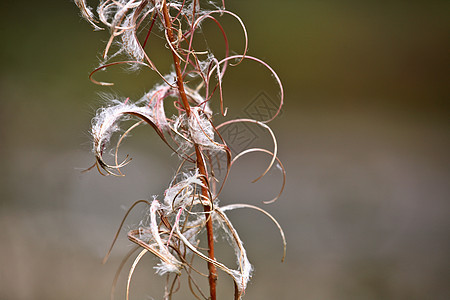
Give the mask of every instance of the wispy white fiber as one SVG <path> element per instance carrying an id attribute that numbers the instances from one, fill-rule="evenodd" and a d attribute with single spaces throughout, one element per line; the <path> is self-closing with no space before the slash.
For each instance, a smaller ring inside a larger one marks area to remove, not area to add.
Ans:
<path id="1" fill-rule="evenodd" d="M 182 263 L 175 258 L 170 252 L 167 245 L 163 242 L 160 236 L 158 225 L 156 218 L 156 211 L 160 208 L 160 204 L 158 200 L 153 200 L 151 204 L 150 211 L 150 228 L 152 235 L 153 240 L 155 241 L 158 246 L 158 250 L 162 257 L 160 264 L 155 268 L 159 274 L 163 274 L 169 272 L 175 272 L 179 273 Z"/>
<path id="2" fill-rule="evenodd" d="M 123 29 L 126 27 L 121 24 L 126 14 L 134 11 L 132 10 L 140 5 L 142 1 L 130 0 L 115 0 L 117 1 L 103 0 L 97 8 L 97 12 L 102 23 L 109 27 L 112 32 L 117 29 Z"/>
<path id="3" fill-rule="evenodd" d="M 144 58 L 145 54 L 140 43 L 137 38 L 135 30 L 135 24 L 133 24 L 133 20 L 134 16 L 132 14 L 128 15 L 122 25 L 130 29 L 125 29 L 122 35 L 121 34 L 122 40 L 122 44 L 126 52 L 133 58 L 140 62 L 142 62 Z"/>
<path id="4" fill-rule="evenodd" d="M 222 150 L 223 148 L 220 144 L 214 141 L 214 128 L 209 119 L 201 109 L 197 107 L 192 107 L 190 116 L 188 122 L 188 127 L 190 136 L 193 142 L 199 145 L 204 149 L 211 150 Z"/>
<path id="5" fill-rule="evenodd" d="M 79 7 L 82 17 L 88 22 L 89 22 L 94 29 L 95 30 L 103 30 L 103 28 L 99 27 L 96 23 L 99 21 L 95 20 L 95 17 L 92 11 L 92 8 L 86 5 L 86 1 L 84 0 L 74 0 L 75 4 Z"/>
<path id="6" fill-rule="evenodd" d="M 202 187 L 205 187 L 201 180 L 201 177 L 197 168 L 194 173 L 188 174 L 183 174 L 184 179 L 176 183 L 172 183 L 170 187 L 165 191 L 164 203 L 170 212 L 180 207 L 183 208 L 190 204 L 195 204 L 192 197 L 195 196 L 194 192 Z"/>
<path id="7" fill-rule="evenodd" d="M 93 149 L 94 153 L 101 155 L 103 152 L 104 148 L 108 143 L 113 133 L 121 129 L 118 125 L 119 121 L 125 119 L 130 118 L 125 114 L 132 112 L 141 114 L 152 120 L 154 119 L 153 113 L 150 108 L 137 106 L 131 103 L 126 103 L 115 100 L 114 105 L 104 108 L 100 108 L 92 121 L 92 127 L 91 131 L 94 141 Z"/>
<path id="8" fill-rule="evenodd" d="M 253 268 L 249 261 L 247 256 L 246 251 L 240 238 L 237 232 L 233 226 L 231 222 L 223 211 L 219 208 L 217 208 L 214 215 L 215 219 L 221 226 L 224 230 L 228 236 L 229 243 L 234 248 L 238 266 L 239 266 L 237 274 L 235 274 L 235 281 L 238 287 L 242 294 L 245 290 L 250 279 Z"/>
<path id="9" fill-rule="evenodd" d="M 164 130 L 169 129 L 169 126 L 167 122 L 167 117 L 164 108 L 164 99 L 170 95 L 171 95 L 172 88 L 166 83 L 161 84 L 157 84 L 148 92 L 136 102 L 137 105 L 142 106 L 148 106 L 152 110 L 156 123 L 158 127 Z M 173 78 L 171 74 L 164 76 L 169 83 Z"/>

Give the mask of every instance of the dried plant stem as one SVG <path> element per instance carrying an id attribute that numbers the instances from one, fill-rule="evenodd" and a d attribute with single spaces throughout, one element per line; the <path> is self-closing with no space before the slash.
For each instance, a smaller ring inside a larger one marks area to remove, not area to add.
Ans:
<path id="1" fill-rule="evenodd" d="M 191 111 L 184 88 L 183 79 L 181 71 L 180 60 L 176 53 L 172 49 L 172 53 L 177 77 L 177 85 L 179 92 L 179 94 L 186 112 L 187 117 L 189 118 Z M 202 177 L 203 184 L 202 191 L 202 196 L 206 199 L 210 199 L 207 186 L 208 186 L 208 178 L 204 161 L 198 144 L 194 144 L 197 160 L 197 167 Z M 212 209 L 211 205 L 205 205 L 204 210 L 206 214 L 207 221 L 206 222 L 208 249 L 208 257 L 215 261 L 214 250 L 213 226 L 212 219 L 209 213 Z M 210 300 L 216 300 L 216 292 L 217 270 L 215 265 L 208 261 L 210 295 Z M 166 1 L 163 1 L 163 10 L 164 20 L 167 30 L 168 37 L 170 42 L 173 43 L 174 41 L 172 25 Z"/>
<path id="2" fill-rule="evenodd" d="M 188 117 L 190 116 L 190 106 L 188 102 L 184 87 L 182 75 L 181 71 L 180 60 L 176 53 L 172 49 L 172 53 L 177 77 L 177 85 L 182 102 L 185 109 Z M 170 42 L 173 43 L 174 39 L 172 27 L 172 23 L 170 19 L 169 11 L 168 10 L 166 0 L 163 3 L 163 11 L 164 19 L 167 30 L 167 32 Z"/>
<path id="3" fill-rule="evenodd" d="M 204 210 L 206 213 L 207 220 L 206 225 L 207 232 L 208 250 L 208 254 L 211 259 L 215 260 L 214 249 L 213 226 L 212 220 L 210 212 L 211 212 L 212 208 L 211 206 L 204 206 Z M 211 300 L 216 300 L 216 291 L 217 271 L 216 266 L 208 261 L 208 263 L 210 292 Z M 195 147 L 197 158 L 197 166 L 199 170 L 199 173 L 203 175 L 202 178 L 203 184 L 207 187 L 206 171 L 205 164 L 198 145 L 195 145 Z M 209 198 L 209 194 L 207 188 L 202 187 L 202 196 L 208 198 Z"/>

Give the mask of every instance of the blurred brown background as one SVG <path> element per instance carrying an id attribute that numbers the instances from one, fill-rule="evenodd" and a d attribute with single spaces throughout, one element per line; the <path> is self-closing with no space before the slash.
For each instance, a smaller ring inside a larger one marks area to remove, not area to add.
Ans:
<path id="1" fill-rule="evenodd" d="M 281 265 L 281 243 L 276 228 L 259 213 L 244 210 L 230 214 L 244 241 L 256 271 L 244 299 L 450 299 L 449 136 L 449 1 L 278 1 L 228 1 L 228 8 L 242 16 L 249 33 L 249 54 L 264 59 L 277 71 L 285 86 L 286 97 L 282 115 L 270 125 L 278 135 L 279 155 L 287 169 L 288 177 L 285 193 L 277 203 L 265 207 L 284 227 L 288 241 L 288 257 Z M 86 77 L 95 66 L 106 35 L 92 32 L 88 24 L 81 20 L 74 4 L 69 1 L 3 1 L 1 22 L 0 127 L 1 180 L 0 201 L 0 299 L 109 299 L 109 289 L 120 260 L 131 247 L 123 233 L 109 263 L 101 266 L 101 260 L 109 245 L 126 208 L 134 201 L 162 193 L 174 171 L 173 157 L 144 127 L 129 141 L 128 153 L 135 159 L 126 169 L 126 178 L 101 177 L 95 171 L 81 175 L 80 170 L 93 163 L 89 141 L 90 118 L 101 103 L 96 92 L 107 91 L 137 98 L 154 84 L 156 77 L 145 70 L 138 76 L 116 72 L 122 83 L 109 90 L 92 85 Z M 262 93 L 270 101 L 277 101 L 276 85 L 264 69 L 247 62 L 228 74 L 224 84 L 230 114 L 240 116 L 251 113 L 251 105 Z M 237 166 L 221 198 L 222 203 L 244 202 L 262 205 L 260 201 L 276 194 L 281 182 L 276 169 L 261 183 L 249 184 L 268 161 L 255 155 Z M 132 287 L 132 299 L 161 299 L 162 281 L 153 275 L 154 260 L 148 256 L 138 267 Z M 232 45 L 237 52 L 242 49 L 242 34 L 230 18 Z M 122 232 L 137 225 L 143 213 L 137 209 Z M 223 300 L 229 297 L 230 282 L 222 275 Z M 119 280 L 117 299 L 123 299 L 124 275 Z M 263 132 L 253 129 L 254 135 L 263 137 Z"/>

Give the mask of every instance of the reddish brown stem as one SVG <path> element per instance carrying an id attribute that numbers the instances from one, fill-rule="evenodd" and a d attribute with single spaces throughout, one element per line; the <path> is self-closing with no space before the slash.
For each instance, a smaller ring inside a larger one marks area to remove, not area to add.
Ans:
<path id="1" fill-rule="evenodd" d="M 180 60 L 176 53 L 172 51 L 173 58 L 177 77 L 177 85 L 182 103 L 188 117 L 190 116 L 191 111 L 185 91 L 184 87 L 182 74 L 181 71 Z M 204 187 L 201 188 L 203 198 L 211 200 L 208 191 L 208 177 L 202 154 L 198 144 L 194 144 L 197 160 L 197 167 L 202 176 L 202 180 Z M 212 204 L 208 205 L 204 205 L 204 210 L 207 214 L 206 215 L 207 220 L 206 223 L 208 246 L 208 254 L 211 259 L 215 261 L 214 250 L 213 225 L 211 216 L 209 213 L 212 209 Z M 209 278 L 210 294 L 211 300 L 216 300 L 216 292 L 217 270 L 214 264 L 208 262 Z M 167 32 L 170 42 L 173 43 L 174 41 L 172 25 L 166 1 L 163 1 L 163 12 L 165 24 L 167 28 Z"/>
<path id="2" fill-rule="evenodd" d="M 177 85 L 182 102 L 185 109 L 188 117 L 190 116 L 190 106 L 188 102 L 184 87 L 182 75 L 181 71 L 180 60 L 174 51 L 172 51 L 172 54 L 174 62 L 177 79 Z M 163 12 L 165 24 L 167 28 L 167 31 L 170 43 L 173 43 L 175 39 L 173 35 L 172 25 L 166 1 L 163 1 Z"/>
<path id="3" fill-rule="evenodd" d="M 208 254 L 211 259 L 215 260 L 214 248 L 213 229 L 213 225 L 211 215 L 211 206 L 205 204 L 204 209 L 206 213 L 207 220 L 206 224 L 208 245 Z M 209 278 L 209 282 L 211 299 L 214 300 L 216 299 L 216 288 L 217 274 L 217 270 L 214 264 L 208 262 Z M 196 143 L 195 147 L 197 158 L 197 166 L 199 170 L 199 173 L 203 175 L 202 180 L 205 187 L 208 186 L 206 174 L 207 174 L 204 161 L 198 145 Z M 202 194 L 203 198 L 211 200 L 207 188 L 202 187 Z"/>

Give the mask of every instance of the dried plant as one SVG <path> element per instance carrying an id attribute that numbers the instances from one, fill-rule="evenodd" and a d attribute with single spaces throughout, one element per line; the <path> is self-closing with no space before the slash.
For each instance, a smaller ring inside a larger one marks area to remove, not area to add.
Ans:
<path id="1" fill-rule="evenodd" d="M 274 202 L 280 195 L 284 186 L 285 174 L 283 166 L 277 157 L 277 142 L 274 134 L 267 124 L 279 114 L 283 101 L 283 88 L 280 80 L 272 68 L 260 59 L 247 55 L 247 33 L 243 21 L 235 14 L 227 10 L 223 1 L 217 4 L 210 1 L 204 4 L 209 8 L 202 8 L 198 0 L 187 1 L 143 0 L 101 0 L 95 14 L 84 0 L 75 0 L 84 18 L 97 30 L 109 30 L 110 36 L 102 55 L 100 66 L 90 73 L 90 79 L 98 85 L 112 85 L 112 83 L 97 81 L 94 77 L 98 71 L 121 64 L 132 70 L 147 68 L 156 72 L 162 80 L 138 101 L 110 99 L 108 106 L 98 110 L 92 124 L 93 150 L 96 160 L 94 165 L 102 175 L 124 176 L 121 169 L 131 161 L 128 157 L 120 162 L 118 158 L 119 148 L 124 138 L 136 127 L 145 124 L 149 125 L 176 155 L 182 162 L 161 199 L 141 200 L 134 203 L 127 213 L 121 225 L 131 210 L 139 203 L 146 203 L 149 207 L 149 223 L 129 232 L 127 237 L 141 248 L 128 274 L 126 298 L 128 299 L 131 279 L 135 268 L 142 256 L 149 251 L 161 260 L 155 267 L 157 274 L 167 276 L 164 299 L 171 299 L 180 276 L 186 274 L 192 294 L 198 299 L 216 299 L 217 268 L 233 278 L 235 299 L 241 299 L 251 276 L 252 268 L 238 233 L 227 216 L 226 211 L 243 208 L 255 209 L 267 215 L 277 226 L 282 236 L 285 257 L 286 243 L 283 231 L 277 221 L 265 210 L 249 204 L 234 204 L 219 206 L 219 196 L 235 161 L 247 153 L 260 152 L 268 154 L 271 158 L 267 168 L 255 181 L 260 180 L 275 164 L 282 171 L 283 186 L 277 197 L 264 203 Z M 280 88 L 280 103 L 276 113 L 267 120 L 233 119 L 218 125 L 214 124 L 210 103 L 214 94 L 218 94 L 220 113 L 226 115 L 222 91 L 222 80 L 227 69 L 241 63 L 244 59 L 256 61 L 264 66 L 274 77 Z M 221 128 L 238 123 L 253 123 L 266 130 L 273 140 L 273 150 L 250 148 L 233 155 L 220 133 Z M 216 24 L 222 34 L 225 44 L 225 56 L 219 59 L 210 49 L 202 50 L 194 49 L 196 38 L 204 38 L 200 33 L 202 23 L 208 20 Z M 151 52 L 147 42 L 151 34 L 158 34 L 165 39 L 167 50 L 172 53 L 174 73 L 163 75 L 151 57 Z M 242 55 L 231 55 L 226 31 L 219 21 L 224 14 L 230 15 L 238 21 L 242 28 L 245 46 Z M 224 235 L 234 249 L 237 261 L 235 269 L 217 260 L 214 251 L 214 240 L 219 231 Z M 204 274 L 192 264 L 195 257 L 207 262 L 209 285 L 209 298 L 201 289 L 192 273 Z M 137 120 L 134 125 L 122 132 L 115 146 L 114 162 L 107 162 L 104 157 L 113 135 L 120 131 L 120 123 L 126 120 Z M 177 99 L 173 104 L 177 114 L 173 116 L 167 116 L 165 106 L 170 99 Z M 206 235 L 207 251 L 198 245 Z M 224 169 L 222 178 L 216 175 L 222 164 Z M 226 159 L 226 164 L 213 163 L 221 157 Z M 120 228 L 106 257 L 106 261 L 119 233 Z"/>

